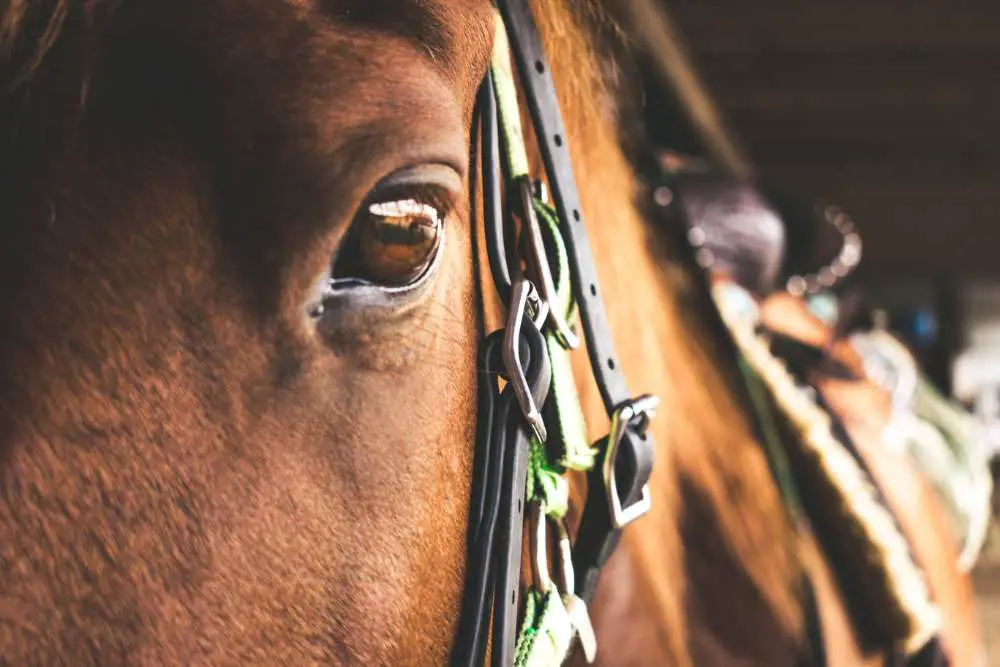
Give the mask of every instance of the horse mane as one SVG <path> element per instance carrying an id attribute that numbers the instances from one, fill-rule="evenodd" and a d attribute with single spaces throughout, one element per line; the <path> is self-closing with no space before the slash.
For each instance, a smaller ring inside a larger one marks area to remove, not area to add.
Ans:
<path id="1" fill-rule="evenodd" d="M 678 487 L 685 481 L 707 505 L 726 544 L 784 628 L 797 637 L 801 627 L 801 608 L 793 583 L 799 571 L 792 530 L 765 459 L 730 385 L 718 366 L 708 332 L 694 321 L 691 304 L 693 287 L 682 270 L 669 264 L 660 252 L 661 283 L 629 294 L 628 304 L 611 304 L 630 311 L 633 323 L 644 322 L 645 336 L 618 341 L 619 349 L 644 342 L 663 351 L 668 363 L 671 393 L 665 396 L 657 418 L 670 424 L 670 439 L 658 440 L 657 467 L 652 481 L 658 509 L 644 518 L 625 538 L 635 556 L 633 573 L 642 579 L 632 587 L 654 591 L 656 608 L 662 620 L 661 637 L 678 664 L 689 664 L 687 610 L 684 587 L 684 544 L 680 533 L 683 514 Z M 606 293 L 612 290 L 616 275 L 630 276 L 635 258 L 614 250 L 621 229 L 632 226 L 642 229 L 653 249 L 663 242 L 648 228 L 636 204 L 638 179 L 623 152 L 615 117 L 606 110 L 621 106 L 610 103 L 594 46 L 594 35 L 616 32 L 592 22 L 609 19 L 589 1 L 589 9 L 566 9 L 571 3 L 532 1 L 556 81 L 573 159 L 581 179 L 581 201 L 587 216 L 603 223 L 590 228 L 592 246 L 597 257 Z M 650 314 L 665 311 L 664 326 L 655 331 L 655 341 L 648 341 Z M 649 524 L 662 518 L 658 531 Z"/>
<path id="2" fill-rule="evenodd" d="M 8 5 L 0 14 L 0 50 L 8 64 L 14 64 L 12 70 L 19 79 L 30 77 L 38 67 L 57 39 L 70 11 L 68 0 L 8 0 Z"/>
<path id="3" fill-rule="evenodd" d="M 626 550 L 632 555 L 635 590 L 651 590 L 653 607 L 661 622 L 658 631 L 677 665 L 689 664 L 684 542 L 681 529 L 683 514 L 680 487 L 683 480 L 707 504 L 726 544 L 762 596 L 790 633 L 797 633 L 801 623 L 794 583 L 797 571 L 792 531 L 763 455 L 716 360 L 707 334 L 694 324 L 686 302 L 692 290 L 683 272 L 663 262 L 659 282 L 614 304 L 610 316 L 620 321 L 643 322 L 648 313 L 655 313 L 656 331 L 633 324 L 634 339 L 618 343 L 640 345 L 661 355 L 651 365 L 670 375 L 670 389 L 657 420 L 669 424 L 670 439 L 660 438 L 653 483 L 657 494 L 653 512 L 625 536 Z M 571 151 L 581 177 L 582 206 L 591 219 L 605 221 L 590 231 L 605 283 L 613 289 L 617 276 L 629 276 L 635 257 L 615 251 L 617 237 L 624 227 L 640 230 L 650 248 L 662 243 L 645 225 L 636 203 L 636 177 L 622 150 L 615 118 L 592 41 L 599 28 L 606 36 L 608 15 L 596 1 L 557 3 L 535 0 L 531 1 L 555 75 Z M 94 0 L 9 0 L 0 15 L 0 94 L 38 73 L 45 57 L 54 50 L 62 36 L 92 23 Z"/>
<path id="4" fill-rule="evenodd" d="M 28 0 L 8 0 L 8 6 L 0 15 L 0 39 L 5 47 L 9 47 L 9 45 L 21 31 L 21 27 L 24 22 L 29 9 Z M 65 0 L 63 0 L 58 3 L 63 8 L 61 13 L 65 13 Z M 52 23 L 59 23 L 55 16 L 52 16 Z M 54 32 L 58 29 L 56 25 Z"/>

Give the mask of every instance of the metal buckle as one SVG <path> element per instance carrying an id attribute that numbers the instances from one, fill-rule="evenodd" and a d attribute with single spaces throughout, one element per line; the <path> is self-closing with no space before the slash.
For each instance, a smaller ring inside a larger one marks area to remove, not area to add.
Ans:
<path id="1" fill-rule="evenodd" d="M 574 630 L 587 663 L 592 664 L 596 658 L 597 646 L 596 634 L 593 628 L 586 602 L 575 594 L 575 575 L 572 560 L 572 546 L 568 530 L 564 520 L 560 519 L 556 521 L 559 533 L 560 568 L 563 594 L 562 599 L 572 626 Z"/>
<path id="2" fill-rule="evenodd" d="M 580 641 L 581 649 L 588 665 L 595 660 L 597 648 L 596 637 L 585 601 L 575 594 L 575 579 L 572 561 L 572 545 L 566 524 L 563 519 L 554 519 L 559 532 L 559 563 L 561 586 L 554 591 L 559 594 L 574 632 L 574 637 Z M 548 520 L 541 503 L 536 501 L 531 504 L 530 519 L 530 543 L 532 576 L 536 590 L 547 595 L 554 587 L 548 567 L 546 524 Z"/>
<path id="3" fill-rule="evenodd" d="M 531 180 L 526 176 L 521 178 L 519 183 L 521 196 L 522 220 L 527 241 L 527 253 L 530 267 L 534 272 L 541 298 L 550 305 L 547 318 L 560 342 L 565 348 L 572 349 L 579 347 L 580 341 L 565 319 L 565 315 L 551 305 L 558 303 L 557 294 L 548 259 L 541 230 L 534 207 L 534 195 Z"/>
<path id="4" fill-rule="evenodd" d="M 536 438 L 541 442 L 545 442 L 547 433 L 539 407 L 535 403 L 520 356 L 520 336 L 526 314 L 537 328 L 544 321 L 549 309 L 548 304 L 540 299 L 534 285 L 524 278 L 518 278 L 511 287 L 511 303 L 504 335 L 502 354 L 509 381 L 522 412 Z"/>
<path id="5" fill-rule="evenodd" d="M 629 506 L 623 508 L 619 497 L 615 473 L 615 465 L 619 446 L 627 428 L 634 420 L 640 420 L 638 431 L 642 435 L 647 431 L 649 422 L 660 402 L 658 397 L 653 395 L 643 395 L 618 407 L 613 414 L 607 442 L 607 449 L 602 470 L 608 498 L 611 521 L 615 528 L 621 529 L 647 512 L 651 506 L 651 500 L 648 484 L 644 484 L 640 499 Z"/>
<path id="6" fill-rule="evenodd" d="M 541 593 L 548 593 L 552 586 L 552 582 L 548 567 L 546 524 L 547 520 L 540 502 L 534 500 L 531 504 L 530 515 L 530 542 L 532 575 L 535 586 Z"/>

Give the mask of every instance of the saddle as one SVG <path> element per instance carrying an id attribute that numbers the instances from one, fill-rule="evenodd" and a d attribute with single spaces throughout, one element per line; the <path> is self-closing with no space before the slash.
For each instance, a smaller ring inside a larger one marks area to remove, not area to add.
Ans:
<path id="1" fill-rule="evenodd" d="M 786 251 L 788 245 L 802 245 L 804 236 L 819 236 L 815 231 L 792 230 L 791 218 L 803 224 L 822 224 L 822 210 L 802 223 L 802 206 L 789 206 L 790 198 L 767 195 L 756 183 L 713 172 L 706 163 L 669 155 L 651 179 L 653 207 L 659 202 L 664 223 L 679 228 L 687 239 L 692 256 L 705 275 L 722 274 L 729 280 L 705 287 L 716 306 L 726 336 L 730 337 L 754 414 L 759 426 L 774 477 L 792 513 L 803 517 L 828 555 L 863 646 L 886 653 L 892 664 L 947 664 L 937 639 L 941 614 L 931 599 L 922 570 L 915 564 L 910 546 L 845 428 L 827 406 L 820 391 L 808 382 L 809 372 L 828 356 L 825 352 L 764 330 L 759 321 L 756 300 L 782 288 L 798 293 L 819 292 L 831 278 L 847 274 L 860 258 L 860 237 L 840 218 L 842 240 L 840 249 L 825 235 L 827 265 L 821 269 L 799 258 L 793 274 Z M 849 369 L 831 368 L 833 372 L 849 373 Z"/>
<path id="2" fill-rule="evenodd" d="M 987 535 L 992 514 L 993 481 L 989 465 L 989 454 L 982 425 L 957 404 L 940 393 L 922 373 L 911 353 L 900 340 L 884 329 L 873 328 L 850 333 L 848 340 L 863 359 L 866 376 L 892 396 L 892 414 L 883 436 L 885 444 L 899 453 L 906 455 L 929 480 L 942 500 L 951 521 L 959 554 L 958 565 L 963 572 L 969 572 L 977 561 Z"/>

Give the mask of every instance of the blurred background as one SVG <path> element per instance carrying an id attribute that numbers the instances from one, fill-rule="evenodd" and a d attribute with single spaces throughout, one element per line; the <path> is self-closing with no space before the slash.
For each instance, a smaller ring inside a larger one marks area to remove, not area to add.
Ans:
<path id="1" fill-rule="evenodd" d="M 953 389 L 955 360 L 968 349 L 1000 345 L 1000 190 L 1000 3 L 923 0 L 864 2 L 806 2 L 790 0 L 670 0 L 669 11 L 696 70 L 719 109 L 723 121 L 764 178 L 809 195 L 838 203 L 851 213 L 864 237 L 864 259 L 858 271 L 891 311 L 892 323 L 914 344 L 931 377 L 945 389 Z M 1000 385 L 1000 353 L 983 357 L 997 365 L 992 369 Z"/>
<path id="2" fill-rule="evenodd" d="M 978 413 L 1000 434 L 1000 167 L 1000 3 L 920 0 L 866 2 L 781 0 L 670 0 L 667 5 L 679 45 L 686 51 L 696 77 L 712 103 L 701 113 L 714 116 L 743 159 L 764 179 L 809 196 L 839 204 L 852 215 L 864 239 L 864 255 L 858 274 L 885 310 L 890 327 L 909 343 L 933 382 Z M 1000 661 L 1000 541 L 995 533 L 976 573 L 984 626 L 992 644 L 991 655 Z M 662 90 L 647 99 L 650 115 L 668 119 L 678 103 Z M 676 144 L 691 132 L 665 126 L 663 140 Z"/>

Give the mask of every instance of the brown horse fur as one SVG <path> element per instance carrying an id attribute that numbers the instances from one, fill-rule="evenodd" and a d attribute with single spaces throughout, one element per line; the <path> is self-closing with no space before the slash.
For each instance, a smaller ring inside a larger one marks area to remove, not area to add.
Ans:
<path id="1" fill-rule="evenodd" d="M 113 3 L 11 0 L 0 18 L 3 40 L 0 162 L 0 466 L 0 662 L 7 664 L 443 664 L 453 642 L 461 590 L 474 425 L 474 357 L 478 336 L 467 187 L 455 195 L 444 259 L 426 294 L 402 309 L 358 308 L 338 312 L 329 332 L 321 336 L 303 313 L 371 184 L 397 168 L 424 161 L 443 162 L 465 177 L 474 94 L 489 55 L 492 21 L 486 0 L 184 0 Z M 634 391 L 658 393 L 665 403 L 654 423 L 658 462 L 652 485 L 655 509 L 631 529 L 607 571 L 593 609 L 602 664 L 796 664 L 802 641 L 793 535 L 767 468 L 696 325 L 682 308 L 683 279 L 658 261 L 656 243 L 633 206 L 633 179 L 603 110 L 601 85 L 577 15 L 560 3 L 534 2 L 558 84 L 600 278 L 625 372 Z M 581 380 L 584 406 L 595 437 L 607 429 L 595 386 Z"/>

